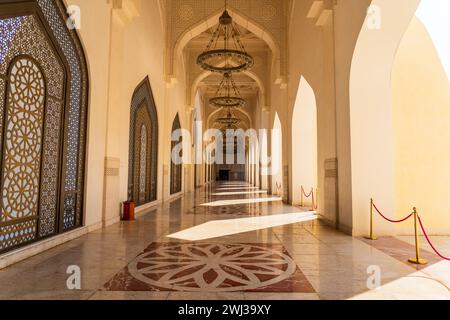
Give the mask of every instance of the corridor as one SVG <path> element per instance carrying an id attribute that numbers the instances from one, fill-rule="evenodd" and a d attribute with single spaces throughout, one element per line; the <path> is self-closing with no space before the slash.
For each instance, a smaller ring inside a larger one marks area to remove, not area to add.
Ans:
<path id="1" fill-rule="evenodd" d="M 0 299 L 98 299 L 211 300 L 215 299 L 252 300 L 372 299 L 404 299 L 415 298 L 450 299 L 450 263 L 438 261 L 424 246 L 424 256 L 430 260 L 430 265 L 418 268 L 405 262 L 414 251 L 411 237 L 385 238 L 372 242 L 350 237 L 323 224 L 314 213 L 301 208 L 284 204 L 279 198 L 269 195 L 243 182 L 208 185 L 208 186 L 150 210 L 132 222 L 122 222 L 86 235 L 0 271 Z M 67 284 L 70 274 L 66 273 L 70 266 L 77 266 L 81 272 L 81 290 L 69 290 Z M 439 246 L 450 248 L 450 237 L 435 237 Z M 370 290 L 371 284 L 378 285 L 372 276 L 378 269 L 381 282 L 378 289 Z"/>

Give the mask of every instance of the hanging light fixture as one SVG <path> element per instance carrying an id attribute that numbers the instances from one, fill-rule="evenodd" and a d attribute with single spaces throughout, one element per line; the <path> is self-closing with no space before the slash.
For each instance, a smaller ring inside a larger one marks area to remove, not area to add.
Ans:
<path id="1" fill-rule="evenodd" d="M 225 10 L 219 19 L 219 25 L 214 32 L 210 41 L 206 49 L 197 59 L 197 64 L 203 69 L 207 71 L 224 74 L 229 73 L 241 72 L 250 69 L 254 64 L 254 58 L 245 51 L 245 48 L 240 39 L 240 33 L 238 28 L 229 14 L 227 10 L 227 1 L 225 1 Z M 222 44 L 224 45 L 221 49 L 217 46 Z"/>
<path id="2" fill-rule="evenodd" d="M 220 124 L 224 126 L 233 126 L 238 124 L 242 121 L 241 120 L 233 115 L 231 111 L 231 108 L 227 108 L 227 112 L 226 116 L 220 117 L 215 120 L 215 122 Z"/>
<path id="3" fill-rule="evenodd" d="M 210 99 L 209 101 L 212 106 L 220 108 L 221 107 L 236 108 L 241 107 L 245 107 L 246 101 L 242 98 L 238 89 L 232 77 L 232 73 L 225 73 L 221 82 L 218 89 L 215 94 L 215 97 Z"/>

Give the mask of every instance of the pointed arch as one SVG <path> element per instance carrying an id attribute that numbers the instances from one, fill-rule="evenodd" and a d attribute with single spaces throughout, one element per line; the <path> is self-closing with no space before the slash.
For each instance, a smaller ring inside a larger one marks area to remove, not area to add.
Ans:
<path id="1" fill-rule="evenodd" d="M 253 127 L 252 119 L 248 112 L 240 108 L 236 108 L 234 111 L 234 112 L 239 113 L 245 116 L 247 119 L 249 123 L 249 128 L 246 129 L 248 129 Z M 213 123 L 211 123 L 214 116 L 223 111 L 222 109 L 217 109 L 208 116 L 207 123 L 207 128 L 213 128 Z"/>
<path id="2" fill-rule="evenodd" d="M 158 121 L 157 112 L 149 79 L 147 76 L 137 87 L 132 97 L 130 119 L 129 166 L 128 199 L 136 202 L 138 206 L 157 200 L 157 169 L 158 147 Z"/>
<path id="3" fill-rule="evenodd" d="M 420 0 L 372 0 L 371 4 L 373 11 L 382 14 L 373 16 L 370 9 L 360 32 L 352 58 L 349 86 L 349 102 L 351 169 L 351 209 L 347 212 L 352 212 L 351 216 L 343 216 L 339 219 L 350 225 L 353 230 L 353 234 L 359 235 L 367 232 L 368 217 L 361 213 L 365 211 L 367 206 L 367 199 L 375 198 L 386 211 L 395 212 L 394 152 L 392 100 L 392 69 L 396 53 L 400 43 L 418 7 Z M 372 19 L 381 19 L 382 27 L 376 31 L 369 27 Z M 380 232 L 387 234 L 393 234 L 395 227 L 391 225 L 385 225 Z"/>
<path id="4" fill-rule="evenodd" d="M 292 141 L 295 141 L 295 145 L 292 146 L 292 177 L 293 203 L 296 204 L 300 203 L 301 197 L 301 186 L 308 193 L 311 188 L 315 191 L 317 188 L 318 174 L 317 145 L 317 114 L 316 97 L 313 89 L 305 78 L 302 75 L 298 89 L 292 117 Z"/>
<path id="5" fill-rule="evenodd" d="M 182 163 L 176 163 L 172 157 L 173 152 L 176 146 L 181 143 L 183 138 L 181 136 L 180 141 L 171 141 L 171 161 L 170 184 L 170 195 L 176 194 L 182 191 Z M 172 126 L 172 134 L 176 131 L 181 129 L 180 119 L 179 118 L 179 114 L 177 113 L 173 121 Z M 182 157 L 182 154 L 179 155 Z"/>
<path id="6" fill-rule="evenodd" d="M 198 89 L 200 82 L 212 74 L 212 73 L 208 71 L 204 71 L 198 75 L 192 83 L 191 87 L 187 86 L 186 91 L 187 89 L 186 96 L 186 105 L 195 105 L 195 100 L 197 97 L 196 92 L 198 95 Z M 270 105 L 270 92 L 266 88 L 265 84 L 257 74 L 249 70 L 247 70 L 241 73 L 246 75 L 255 81 L 258 85 L 260 90 L 261 104 L 264 107 Z"/>
<path id="7" fill-rule="evenodd" d="M 271 165 L 272 183 L 272 187 L 273 193 L 282 196 L 283 194 L 283 179 L 283 175 L 282 144 L 283 146 L 282 125 L 278 113 L 275 114 L 272 133 L 271 140 Z"/>

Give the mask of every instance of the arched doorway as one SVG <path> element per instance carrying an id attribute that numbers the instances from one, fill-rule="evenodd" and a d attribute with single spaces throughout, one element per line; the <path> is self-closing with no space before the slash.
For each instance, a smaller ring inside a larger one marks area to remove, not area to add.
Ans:
<path id="1" fill-rule="evenodd" d="M 418 7 L 420 0 L 372 0 L 372 6 L 382 13 L 381 18 L 382 27 L 374 30 L 371 21 L 374 17 L 368 15 L 359 35 L 353 54 L 351 68 L 349 86 L 350 143 L 351 161 L 351 210 L 340 211 L 340 223 L 352 226 L 352 234 L 357 235 L 368 233 L 369 219 L 367 213 L 367 202 L 373 197 L 385 212 L 395 212 L 395 169 L 394 162 L 395 156 L 393 114 L 392 110 L 392 68 L 399 45 Z M 383 224 L 378 226 L 378 232 L 382 234 L 395 234 L 395 224 Z"/>
<path id="2" fill-rule="evenodd" d="M 86 126 L 88 99 L 88 74 L 83 50 L 76 31 L 65 28 L 67 19 L 66 9 L 62 1 L 39 0 L 37 1 L 11 1 L 0 5 L 1 16 L 0 21 L 0 129 L 0 142 L 1 164 L 0 175 L 2 196 L 0 206 L 0 252 L 8 251 L 17 247 L 82 226 L 84 191 L 84 173 Z"/>
<path id="3" fill-rule="evenodd" d="M 180 160 L 178 159 L 171 159 L 170 186 L 170 194 L 172 195 L 178 193 L 182 191 L 182 163 L 174 160 Z M 181 127 L 178 112 L 172 124 L 172 134 L 177 131 L 181 129 Z M 172 153 L 176 146 L 180 143 L 182 143 L 182 136 L 180 141 L 171 141 L 171 157 L 173 157 Z M 182 153 L 178 156 L 182 157 Z"/>
<path id="4" fill-rule="evenodd" d="M 392 70 L 392 103 L 395 156 L 395 212 L 407 212 L 413 205 L 417 207 L 428 232 L 432 234 L 450 234 L 450 216 L 447 209 L 450 204 L 447 187 L 450 176 L 449 166 L 450 158 L 450 150 L 445 147 L 450 138 L 449 122 L 450 90 L 450 47 L 447 32 L 450 28 L 450 22 L 447 16 L 450 9 L 450 2 L 443 0 L 422 0 L 403 37 L 396 52 Z M 397 224 L 396 232 L 403 234 L 412 233 L 411 224 Z"/>
<path id="5" fill-rule="evenodd" d="M 303 76 L 299 85 L 292 118 L 292 140 L 295 144 L 292 149 L 292 172 L 293 204 L 299 204 L 301 200 L 301 187 L 303 187 L 306 193 L 310 193 L 311 187 L 316 193 L 318 175 L 317 162 L 317 115 L 315 94 L 312 88 Z"/>
<path id="6" fill-rule="evenodd" d="M 202 120 L 202 115 L 201 98 L 199 92 L 197 91 L 195 98 L 193 115 L 192 122 L 193 127 L 192 128 L 193 137 L 194 161 L 194 189 L 202 185 L 201 181 L 202 161 L 203 163 L 202 154 L 202 150 L 203 146 L 202 139 L 202 131 L 203 127 Z"/>
<path id="7" fill-rule="evenodd" d="M 129 168 L 129 182 L 128 195 L 129 199 L 135 201 L 138 206 L 144 205 L 157 199 L 157 172 L 158 140 L 158 122 L 156 108 L 148 76 L 136 89 L 133 95 L 131 106 L 130 135 Z"/>
<path id="8" fill-rule="evenodd" d="M 271 139 L 271 164 L 272 186 L 272 193 L 281 196 L 283 195 L 283 170 L 282 147 L 282 131 L 281 122 L 277 112 L 275 115 Z"/>

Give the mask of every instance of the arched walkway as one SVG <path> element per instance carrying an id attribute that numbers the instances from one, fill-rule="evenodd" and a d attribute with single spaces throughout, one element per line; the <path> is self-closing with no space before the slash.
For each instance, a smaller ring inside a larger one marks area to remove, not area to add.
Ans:
<path id="1" fill-rule="evenodd" d="M 382 28 L 375 30 L 368 28 L 372 16 L 368 17 L 361 30 L 354 52 L 351 69 L 350 82 L 350 110 L 352 185 L 352 217 L 344 217 L 348 221 L 352 221 L 353 234 L 363 234 L 368 231 L 369 217 L 366 213 L 369 199 L 373 197 L 386 212 L 395 212 L 395 190 L 394 153 L 391 74 L 395 56 L 400 42 L 411 20 L 415 13 L 420 0 L 375 0 L 371 3 L 382 11 Z M 379 233 L 394 234 L 394 227 L 390 224 L 379 225 Z"/>
<path id="2" fill-rule="evenodd" d="M 292 177 L 293 199 L 293 204 L 299 204 L 301 200 L 301 187 L 304 187 L 305 192 L 308 194 L 312 188 L 316 194 L 318 176 L 317 175 L 317 114 L 315 94 L 308 82 L 302 76 L 299 86 L 292 119 L 292 141 L 294 145 L 292 147 Z M 308 204 L 311 199 L 309 199 L 304 202 Z"/>
<path id="3" fill-rule="evenodd" d="M 446 16 L 450 9 L 450 3 L 446 1 L 423 0 L 401 41 L 395 57 L 392 73 L 392 97 L 395 161 L 395 212 L 408 212 L 413 205 L 417 207 L 428 231 L 433 234 L 448 234 L 450 230 L 449 200 L 447 186 L 450 176 L 449 164 L 450 154 L 446 145 L 450 138 L 449 122 L 450 86 L 446 65 L 450 64 L 450 57 L 448 53 L 450 49 L 447 32 L 450 27 L 450 22 Z M 411 224 L 397 224 L 397 233 L 411 233 Z"/>
<path id="4" fill-rule="evenodd" d="M 271 166 L 272 188 L 272 193 L 282 197 L 283 193 L 283 187 L 284 189 L 283 180 L 283 171 L 282 144 L 283 140 L 282 131 L 282 127 L 280 119 L 276 112 L 273 126 L 271 138 Z"/>

